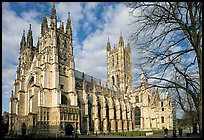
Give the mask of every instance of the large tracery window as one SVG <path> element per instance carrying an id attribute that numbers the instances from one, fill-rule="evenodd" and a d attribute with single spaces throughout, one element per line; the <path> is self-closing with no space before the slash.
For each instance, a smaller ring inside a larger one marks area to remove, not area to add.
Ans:
<path id="1" fill-rule="evenodd" d="M 136 107 L 134 112 L 135 118 L 135 124 L 136 126 L 140 126 L 140 124 L 141 112 L 139 107 Z"/>

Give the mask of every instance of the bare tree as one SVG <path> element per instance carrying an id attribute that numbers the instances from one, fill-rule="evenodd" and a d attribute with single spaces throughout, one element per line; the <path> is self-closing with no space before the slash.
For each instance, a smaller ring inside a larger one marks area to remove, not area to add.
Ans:
<path id="1" fill-rule="evenodd" d="M 131 2 L 126 4 L 130 9 L 130 13 L 133 20 L 133 24 L 137 25 L 134 32 L 132 36 L 132 40 L 136 45 L 137 49 L 144 55 L 140 59 L 137 67 L 145 68 L 148 74 L 148 79 L 153 81 L 152 85 L 166 90 L 170 90 L 174 95 L 174 97 L 178 97 L 178 101 L 182 109 L 186 112 L 190 111 L 190 105 L 192 105 L 191 109 L 194 107 L 198 117 L 200 134 L 202 135 L 202 2 Z M 185 99 L 190 101 L 183 102 Z"/>

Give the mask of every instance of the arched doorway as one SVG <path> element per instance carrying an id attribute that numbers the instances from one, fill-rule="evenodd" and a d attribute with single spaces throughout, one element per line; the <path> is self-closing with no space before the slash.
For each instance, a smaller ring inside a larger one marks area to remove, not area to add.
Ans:
<path id="1" fill-rule="evenodd" d="M 69 123 L 68 123 L 65 128 L 65 135 L 69 136 L 67 135 L 72 135 L 73 133 L 72 132 L 74 131 L 74 127 Z"/>
<path id="2" fill-rule="evenodd" d="M 24 124 L 23 122 L 22 127 L 22 135 L 25 136 L 26 134 L 27 127 L 25 122 Z"/>

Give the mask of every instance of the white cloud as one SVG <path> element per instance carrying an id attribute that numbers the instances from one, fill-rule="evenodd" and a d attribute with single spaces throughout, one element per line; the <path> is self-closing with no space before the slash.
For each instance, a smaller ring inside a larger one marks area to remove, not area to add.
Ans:
<path id="1" fill-rule="evenodd" d="M 8 112 L 9 106 L 9 98 L 11 94 L 11 90 L 13 89 L 13 83 L 15 79 L 15 73 L 17 69 L 17 67 L 20 44 L 21 37 L 24 29 L 25 29 L 27 35 L 27 30 L 29 29 L 29 25 L 31 22 L 32 26 L 32 29 L 34 41 L 34 46 L 37 42 L 37 37 L 39 36 L 40 32 L 40 26 L 39 22 L 36 17 L 40 14 L 37 11 L 31 10 L 27 12 L 27 13 L 23 11 L 20 13 L 21 17 L 17 15 L 14 11 L 11 10 L 9 3 L 3 3 L 2 10 L 2 68 L 2 92 L 3 90 L 2 96 L 3 110 L 1 111 L 7 110 Z"/>

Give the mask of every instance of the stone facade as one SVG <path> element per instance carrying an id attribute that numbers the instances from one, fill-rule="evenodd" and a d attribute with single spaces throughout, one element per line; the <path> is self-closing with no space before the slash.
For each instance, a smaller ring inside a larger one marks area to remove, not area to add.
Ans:
<path id="1" fill-rule="evenodd" d="M 31 24 L 26 39 L 24 31 L 20 44 L 20 51 L 18 67 L 16 73 L 16 78 L 14 82 L 14 88 L 10 99 L 9 128 L 10 132 L 20 133 L 23 125 L 27 127 L 27 133 L 50 133 L 55 134 L 64 132 L 66 125 L 71 124 L 78 133 L 100 133 L 117 132 L 137 130 L 145 130 L 162 129 L 163 127 L 172 128 L 172 110 L 171 101 L 168 95 L 165 99 L 160 99 L 159 92 L 155 90 L 150 90 L 146 79 L 143 72 L 141 77 L 140 88 L 134 92 L 132 89 L 132 73 L 131 50 L 129 40 L 125 48 L 122 32 L 119 39 L 118 47 L 111 50 L 109 39 L 107 43 L 107 74 L 108 82 L 105 82 L 76 70 L 75 69 L 72 40 L 72 31 L 70 13 L 67 17 L 66 30 L 64 33 L 64 25 L 62 21 L 57 28 L 57 19 L 55 7 L 53 5 L 50 18 L 50 26 L 47 25 L 46 12 L 44 12 L 41 28 L 41 35 L 36 46 L 33 46 L 33 41 Z"/>

